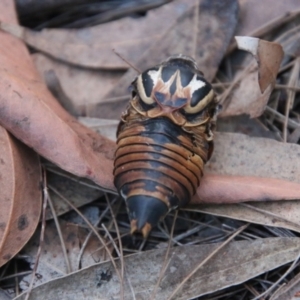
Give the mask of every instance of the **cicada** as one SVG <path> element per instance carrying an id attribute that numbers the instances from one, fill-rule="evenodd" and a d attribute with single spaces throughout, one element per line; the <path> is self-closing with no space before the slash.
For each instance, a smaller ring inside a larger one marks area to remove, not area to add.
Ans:
<path id="1" fill-rule="evenodd" d="M 217 98 L 211 86 L 197 66 L 196 62 L 191 57 L 180 54 L 169 58 L 158 65 L 146 70 L 136 77 L 132 83 L 132 93 L 128 108 L 123 114 L 117 132 L 117 149 L 115 154 L 114 171 L 114 183 L 121 196 L 126 201 L 131 227 L 131 233 L 141 232 L 145 238 L 150 231 L 170 210 L 185 206 L 196 192 L 202 178 L 204 165 L 209 159 L 213 150 L 213 133 L 215 126 L 218 103 Z"/>

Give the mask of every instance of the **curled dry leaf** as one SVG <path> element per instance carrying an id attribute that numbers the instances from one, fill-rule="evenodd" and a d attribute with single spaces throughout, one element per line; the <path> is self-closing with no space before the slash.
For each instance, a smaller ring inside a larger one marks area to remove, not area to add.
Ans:
<path id="1" fill-rule="evenodd" d="M 65 111 L 47 89 L 35 69 L 28 52 L 23 42 L 4 32 L 0 32 L 1 43 L 0 48 L 0 91 L 1 95 L 0 104 L 0 123 L 26 144 L 33 148 L 40 154 L 64 169 L 76 175 L 88 178 L 99 184 L 104 188 L 114 191 L 112 171 L 115 143 L 93 132 L 78 122 Z M 3 14 L 10 17 L 10 23 L 16 22 L 14 11 L 13 2 L 5 1 L 0 3 L 0 20 Z"/>
<path id="2" fill-rule="evenodd" d="M 299 255 L 300 243 L 299 238 L 270 238 L 251 241 L 243 241 L 233 242 L 226 246 L 214 257 L 209 260 L 186 284 L 176 297 L 176 299 L 188 299 L 223 289 L 229 286 L 235 285 L 294 260 Z M 110 261 L 105 263 L 98 264 L 62 278 L 54 280 L 39 286 L 31 291 L 31 300 L 39 299 L 42 294 L 44 300 L 61 298 L 72 299 L 111 299 L 120 297 L 120 288 L 117 276 Z M 126 279 L 123 284 L 124 290 L 124 299 L 151 299 L 152 293 L 157 283 L 163 263 L 166 249 L 158 249 L 128 256 L 123 259 L 126 265 Z M 175 247 L 171 252 L 168 265 L 157 291 L 155 299 L 167 299 L 178 285 L 194 270 L 196 266 L 208 256 L 219 244 L 211 245 L 190 245 L 186 247 Z M 108 280 L 100 280 L 107 271 L 110 276 Z M 24 294 L 15 299 L 24 299 Z"/>
<path id="3" fill-rule="evenodd" d="M 215 75 L 236 27 L 238 19 L 238 2 L 235 0 L 217 1 L 203 0 L 198 8 L 192 7 L 175 20 L 174 26 L 167 27 L 163 35 L 144 52 L 142 57 L 135 64 L 139 70 L 144 70 L 158 64 L 169 56 L 180 53 L 194 57 L 200 69 L 209 81 L 213 79 Z M 125 97 L 125 101 L 117 100 L 128 95 L 128 88 L 133 80 L 137 75 L 135 70 L 129 70 L 105 96 L 104 101 L 112 101 L 109 103 L 93 105 L 88 109 L 91 117 L 118 119 L 127 106 L 129 97 Z M 199 1 L 186 1 L 195 4 Z"/>
<path id="4" fill-rule="evenodd" d="M 42 199 L 41 182 L 41 172 L 38 155 L 33 151 L 18 141 L 7 132 L 4 128 L 0 126 L 0 208 L 0 267 L 4 264 L 16 254 L 20 251 L 21 248 L 25 245 L 36 229 L 40 215 Z"/>
<path id="5" fill-rule="evenodd" d="M 224 108 L 219 117 L 233 116 L 232 115 L 248 114 L 252 118 L 260 116 L 263 112 L 268 101 L 273 88 L 283 55 L 283 51 L 280 44 L 264 41 L 256 38 L 246 37 L 235 37 L 240 48 L 253 54 L 258 63 L 258 76 L 257 73 L 257 67 L 254 63 L 250 63 L 244 70 L 239 72 L 236 74 L 232 84 L 222 96 Z"/>
<path id="6" fill-rule="evenodd" d="M 238 48 L 250 52 L 254 56 L 257 61 L 258 65 L 258 80 L 261 92 L 263 93 L 269 85 L 274 85 L 279 68 L 281 62 L 283 58 L 283 50 L 281 45 L 276 43 L 272 42 L 265 41 L 257 38 L 249 37 L 237 36 L 235 37 L 237 44 Z"/>

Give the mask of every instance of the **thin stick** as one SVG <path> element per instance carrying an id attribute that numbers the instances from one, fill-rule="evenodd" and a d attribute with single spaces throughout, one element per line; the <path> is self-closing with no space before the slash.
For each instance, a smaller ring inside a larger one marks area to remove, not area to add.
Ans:
<path id="1" fill-rule="evenodd" d="M 168 298 L 168 300 L 170 300 L 174 298 L 174 297 L 178 292 L 191 277 L 208 261 L 223 248 L 234 238 L 245 229 L 248 227 L 249 223 L 241 227 L 231 236 L 219 246 L 208 256 L 186 277 L 177 287 L 173 292 Z"/>
<path id="2" fill-rule="evenodd" d="M 119 53 L 114 49 L 111 50 L 121 59 L 133 69 L 138 73 L 140 74 L 142 72 L 132 64 Z"/>
<path id="3" fill-rule="evenodd" d="M 44 237 L 46 221 L 46 209 L 49 195 L 48 194 L 46 179 L 46 173 L 44 168 L 43 170 L 43 198 L 42 217 L 41 227 L 40 240 L 39 247 L 37 252 L 36 259 L 32 273 L 32 276 L 30 284 L 28 289 L 26 293 L 25 300 L 28 300 L 33 287 L 33 285 L 38 265 L 42 247 L 44 242 Z"/>

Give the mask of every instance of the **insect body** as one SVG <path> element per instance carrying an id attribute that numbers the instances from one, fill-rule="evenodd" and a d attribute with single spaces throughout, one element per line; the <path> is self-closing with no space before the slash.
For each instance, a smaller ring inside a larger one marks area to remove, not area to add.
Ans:
<path id="1" fill-rule="evenodd" d="M 177 55 L 169 58 L 160 64 L 141 73 L 132 83 L 133 90 L 129 106 L 123 115 L 117 133 L 117 149 L 115 157 L 114 182 L 117 189 L 126 202 L 131 223 L 131 232 L 141 232 L 145 238 L 150 231 L 168 211 L 187 204 L 198 188 L 203 172 L 204 165 L 211 156 L 213 148 L 213 130 L 215 126 L 217 100 L 210 84 L 205 80 L 203 75 L 192 58 L 182 55 Z"/>

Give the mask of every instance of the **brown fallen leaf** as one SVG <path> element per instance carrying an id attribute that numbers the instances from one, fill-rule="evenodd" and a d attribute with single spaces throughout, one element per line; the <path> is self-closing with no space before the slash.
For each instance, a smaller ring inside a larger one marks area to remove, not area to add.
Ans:
<path id="1" fill-rule="evenodd" d="M 38 155 L 33 151 L 10 135 L 4 128 L 0 126 L 0 192 L 0 261 L 0 267 L 4 264 L 20 251 L 20 250 L 27 242 L 34 232 L 38 224 L 40 215 L 42 200 L 42 193 L 40 184 L 41 180 L 41 170 Z"/>
<path id="2" fill-rule="evenodd" d="M 178 17 L 174 26 L 166 28 L 162 36 L 156 42 L 151 44 L 151 46 L 135 64 L 139 70 L 144 70 L 158 64 L 171 55 L 180 53 L 194 57 L 200 69 L 209 81 L 213 79 L 215 75 L 236 27 L 238 18 L 238 3 L 236 0 L 216 1 L 204 0 L 200 2 L 199 11 L 194 8 L 190 8 L 189 10 Z M 129 70 L 105 96 L 102 102 L 106 101 L 105 106 L 101 103 L 96 105 L 92 104 L 89 109 L 90 117 L 119 119 L 128 104 L 128 88 L 133 80 L 137 75 L 135 70 Z M 194 1 L 186 1 L 194 4 Z M 117 100 L 123 97 L 123 101 Z"/>
<path id="3" fill-rule="evenodd" d="M 4 32 L 0 32 L 1 43 L 0 48 L 0 71 L 1 75 L 0 86 L 1 97 L 0 102 L 0 123 L 26 144 L 33 148 L 40 154 L 64 169 L 76 175 L 88 178 L 96 182 L 106 189 L 113 190 L 112 161 L 114 154 L 115 143 L 95 133 L 79 123 L 65 111 L 61 107 L 47 89 L 36 71 L 26 48 L 21 41 Z M 6 18 L 10 17 L 10 23 L 17 22 L 12 1 L 0 2 L 0 19 L 2 20 L 4 10 Z"/>
<path id="4" fill-rule="evenodd" d="M 213 203 L 217 204 L 224 203 L 232 203 L 252 201 L 289 200 L 299 199 L 300 197 L 299 191 L 300 187 L 300 183 L 295 183 L 278 179 L 246 176 L 230 176 L 214 175 L 210 174 L 203 177 L 201 184 L 203 185 L 201 189 L 198 190 L 191 203 Z"/>
<path id="5" fill-rule="evenodd" d="M 135 63 L 140 56 L 163 35 L 162 28 L 168 29 L 172 27 L 177 17 L 181 15 L 189 8 L 195 4 L 191 1 L 187 1 L 179 0 L 152 10 L 148 12 L 144 18 L 133 18 L 129 17 L 92 27 L 75 30 L 76 29 L 45 29 L 40 32 L 36 32 L 26 28 L 10 23 L 0 23 L 0 28 L 23 40 L 29 45 L 42 52 L 50 55 L 60 60 L 80 66 L 92 68 L 113 69 L 128 69 L 128 64 L 118 57 L 111 49 L 116 49 L 128 60 Z"/>
<path id="6" fill-rule="evenodd" d="M 189 299 L 223 289 L 229 286 L 238 284 L 296 259 L 299 254 L 300 248 L 299 238 L 270 238 L 251 241 L 240 241 L 232 242 L 226 246 L 214 257 L 205 264 L 187 283 L 175 299 Z M 54 299 L 61 297 L 73 299 L 103 299 L 120 298 L 120 287 L 117 283 L 117 276 L 110 262 L 106 262 L 85 269 L 65 277 L 48 282 L 33 289 L 31 293 L 31 300 L 38 300 L 41 294 L 45 300 Z M 126 279 L 124 283 L 124 299 L 149 299 L 158 280 L 166 250 L 165 248 L 136 254 L 125 257 L 126 271 Z M 190 246 L 185 247 L 175 247 L 170 254 L 169 262 L 160 284 L 157 290 L 156 299 L 168 299 L 174 290 L 194 268 L 210 254 L 219 244 Z M 110 279 L 106 281 L 101 281 L 101 274 L 105 274 L 109 269 Z M 24 294 L 16 298 L 16 300 L 24 299 Z"/>

